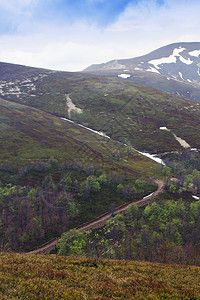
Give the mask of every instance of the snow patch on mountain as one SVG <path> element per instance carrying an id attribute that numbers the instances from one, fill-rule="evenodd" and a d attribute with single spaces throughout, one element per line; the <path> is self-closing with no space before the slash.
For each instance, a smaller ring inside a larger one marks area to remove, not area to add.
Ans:
<path id="1" fill-rule="evenodd" d="M 199 200 L 200 198 L 198 196 L 194 195 L 191 196 L 196 200 Z"/>
<path id="2" fill-rule="evenodd" d="M 150 66 L 149 69 L 145 70 L 147 71 L 156 73 L 160 74 L 160 73 L 157 69 Z"/>
<path id="3" fill-rule="evenodd" d="M 182 62 L 186 64 L 192 64 L 190 63 L 194 62 L 189 59 L 187 60 L 180 55 L 180 53 L 184 51 L 186 49 L 182 47 L 178 48 L 176 48 L 174 49 L 172 54 L 170 56 L 157 59 L 153 60 L 151 60 L 147 63 L 154 65 L 155 68 L 158 69 L 159 69 L 159 65 L 169 63 L 176 63 L 177 61 L 177 57 L 179 57 Z"/>
<path id="4" fill-rule="evenodd" d="M 128 77 L 132 76 L 128 74 L 121 74 L 117 76 L 124 79 L 130 78 Z"/>
<path id="5" fill-rule="evenodd" d="M 179 58 L 181 61 L 182 62 L 188 65 L 192 64 L 194 62 L 189 59 L 191 58 L 186 59 L 180 55 Z"/>
<path id="6" fill-rule="evenodd" d="M 200 54 L 200 50 L 195 50 L 188 53 L 190 56 L 198 57 Z"/>
<path id="7" fill-rule="evenodd" d="M 182 73 L 180 71 L 179 74 L 182 80 L 184 80 L 183 77 Z"/>

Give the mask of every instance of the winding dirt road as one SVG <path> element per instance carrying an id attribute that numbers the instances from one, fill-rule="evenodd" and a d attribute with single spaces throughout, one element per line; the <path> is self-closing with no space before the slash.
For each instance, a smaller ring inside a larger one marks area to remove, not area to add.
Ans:
<path id="1" fill-rule="evenodd" d="M 154 200 L 157 196 L 163 192 L 164 188 L 164 182 L 161 180 L 156 180 L 155 182 L 158 186 L 157 190 L 151 194 L 147 196 L 136 202 L 130 202 L 123 205 L 114 210 L 114 212 L 111 212 L 106 213 L 89 222 L 83 224 L 75 228 L 78 230 L 82 232 L 99 228 L 104 226 L 107 220 L 108 220 L 112 217 L 113 213 L 116 215 L 117 214 L 124 213 L 127 211 L 128 207 L 131 203 L 135 203 L 138 207 L 142 207 L 148 204 Z M 28 254 L 45 254 L 49 253 L 56 248 L 56 244 L 60 242 L 60 238 L 55 238 L 42 245 L 36 249 L 27 253 Z"/>

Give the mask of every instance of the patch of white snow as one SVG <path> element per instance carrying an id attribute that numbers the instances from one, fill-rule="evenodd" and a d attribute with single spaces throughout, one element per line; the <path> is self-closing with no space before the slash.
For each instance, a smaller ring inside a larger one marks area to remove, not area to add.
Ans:
<path id="1" fill-rule="evenodd" d="M 191 58 L 186 59 L 181 56 L 179 56 L 179 57 L 182 63 L 183 62 L 185 64 L 189 65 L 193 63 L 194 62 L 189 59 Z"/>
<path id="2" fill-rule="evenodd" d="M 190 52 L 189 53 L 190 56 L 198 57 L 200 54 L 200 50 L 195 50 Z"/>
<path id="3" fill-rule="evenodd" d="M 163 130 L 170 131 L 167 127 L 163 126 L 164 127 L 161 127 L 158 129 Z"/>
<path id="4" fill-rule="evenodd" d="M 171 63 L 176 63 L 177 59 L 177 55 L 178 56 L 180 57 L 180 53 L 184 50 L 186 49 L 184 48 L 175 48 L 173 51 L 173 52 L 170 56 L 161 58 L 159 59 L 157 59 L 149 61 L 149 64 L 153 64 L 155 68 L 159 68 L 158 66 L 162 64 Z"/>
<path id="5" fill-rule="evenodd" d="M 180 72 L 179 71 L 179 76 L 180 76 L 182 80 L 184 80 L 183 77 L 182 73 Z"/>
<path id="6" fill-rule="evenodd" d="M 161 159 L 157 157 L 156 158 L 156 154 L 151 154 L 144 152 L 139 151 L 135 149 L 134 150 L 142 155 L 147 157 L 151 159 L 152 160 L 153 160 L 162 165 L 165 165 L 164 161 Z"/>
<path id="7" fill-rule="evenodd" d="M 153 195 L 155 193 L 152 193 L 148 195 L 144 197 L 142 198 L 145 199 Z"/>
<path id="8" fill-rule="evenodd" d="M 198 196 L 194 195 L 191 196 L 196 200 L 199 200 L 200 198 Z"/>
<path id="9" fill-rule="evenodd" d="M 128 77 L 132 76 L 128 74 L 121 74 L 117 76 L 124 79 L 130 78 Z"/>
<path id="10" fill-rule="evenodd" d="M 69 122 L 73 123 L 75 122 L 69 119 L 65 118 L 62 117 L 61 119 Z"/>
<path id="11" fill-rule="evenodd" d="M 149 69 L 145 70 L 147 71 L 156 73 L 160 74 L 160 72 L 156 69 L 150 66 Z"/>

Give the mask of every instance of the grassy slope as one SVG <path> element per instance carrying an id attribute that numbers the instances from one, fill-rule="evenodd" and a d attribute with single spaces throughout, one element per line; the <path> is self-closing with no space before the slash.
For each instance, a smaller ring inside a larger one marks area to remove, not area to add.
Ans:
<path id="1" fill-rule="evenodd" d="M 200 288 L 199 284 L 200 268 L 192 266 L 169 265 L 128 261 L 101 260 L 96 268 L 93 259 L 78 258 L 49 256 L 31 256 L 19 254 L 10 254 L 0 253 L 0 282 L 1 280 L 0 295 L 1 299 L 85 299 L 200 299 Z"/>
<path id="2" fill-rule="evenodd" d="M 87 125 L 91 128 L 104 131 L 115 139 L 122 139 L 127 138 L 136 148 L 153 152 L 162 152 L 181 149 L 177 141 L 174 140 L 172 133 L 159 130 L 159 126 L 166 126 L 173 130 L 176 135 L 184 139 L 194 147 L 200 148 L 200 113 L 199 104 L 194 100 L 183 98 L 163 92 L 147 86 L 136 84 L 126 80 L 86 74 L 80 73 L 54 72 L 43 78 L 40 78 L 34 81 L 35 90 L 30 91 L 25 86 L 21 87 L 25 94 L 18 97 L 11 94 L 6 94 L 5 98 L 29 105 L 60 116 L 68 117 L 65 94 L 69 93 L 72 100 L 77 106 L 83 109 L 83 115 L 72 114 L 72 118 L 77 121 Z"/>
<path id="3" fill-rule="evenodd" d="M 124 72 L 127 74 L 131 74 L 131 77 L 127 79 L 129 80 L 139 84 L 145 84 L 154 88 L 158 88 L 163 91 L 178 95 L 178 94 L 182 96 L 200 101 L 200 88 L 198 84 L 190 83 L 188 81 L 176 80 L 172 78 L 169 81 L 169 78 L 153 72 L 150 72 L 137 70 L 133 69 L 129 70 L 129 72 Z M 85 73 L 94 74 L 114 77 L 118 77 L 119 74 L 124 73 L 121 69 L 117 70 L 111 69 L 112 70 L 108 70 L 104 69 L 106 70 L 88 71 Z"/>
<path id="4" fill-rule="evenodd" d="M 159 165 L 134 152 L 128 157 L 126 147 L 114 141 L 106 139 L 80 127 L 78 125 L 67 122 L 42 111 L 23 105 L 0 99 L 0 146 L 1 150 L 0 155 L 0 165 L 7 163 L 11 163 L 17 166 L 25 165 L 30 161 L 41 160 L 45 161 L 53 157 L 61 162 L 65 160 L 69 161 L 76 159 L 86 164 L 90 164 L 98 165 L 103 169 L 107 171 L 123 172 L 126 171 L 139 175 L 159 176 Z M 118 162 L 111 159 L 110 156 L 114 150 L 118 150 L 124 153 L 123 157 L 124 159 Z"/>

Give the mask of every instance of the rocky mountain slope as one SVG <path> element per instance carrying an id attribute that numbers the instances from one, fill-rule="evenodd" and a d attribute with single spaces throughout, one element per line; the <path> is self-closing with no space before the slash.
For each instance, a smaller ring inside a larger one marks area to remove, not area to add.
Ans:
<path id="1" fill-rule="evenodd" d="M 121 78 L 132 80 L 139 83 L 144 83 L 166 91 L 175 93 L 182 96 L 193 98 L 200 101 L 200 42 L 196 42 L 194 43 L 176 43 L 165 46 L 154 51 L 146 55 L 129 59 L 122 59 L 110 61 L 110 62 L 97 65 L 92 65 L 83 71 L 114 76 Z"/>

